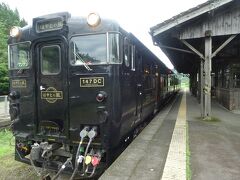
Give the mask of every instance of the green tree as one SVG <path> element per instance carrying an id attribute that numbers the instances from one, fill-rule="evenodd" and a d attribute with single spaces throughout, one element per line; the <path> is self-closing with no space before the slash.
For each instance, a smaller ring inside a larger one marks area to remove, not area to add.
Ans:
<path id="1" fill-rule="evenodd" d="M 5 63 L 1 63 L 3 64 L 0 64 L 0 92 L 3 94 L 7 94 L 9 89 L 9 83 L 8 70 Z"/>
<path id="2" fill-rule="evenodd" d="M 17 9 L 13 10 L 10 9 L 8 5 L 4 3 L 0 3 L 0 95 L 3 94 L 7 94 L 9 90 L 9 81 L 7 65 L 8 63 L 7 61 L 8 57 L 7 42 L 10 28 L 14 26 L 18 26 L 22 27 L 26 25 L 27 24 L 25 20 L 20 18 L 19 13 Z"/>

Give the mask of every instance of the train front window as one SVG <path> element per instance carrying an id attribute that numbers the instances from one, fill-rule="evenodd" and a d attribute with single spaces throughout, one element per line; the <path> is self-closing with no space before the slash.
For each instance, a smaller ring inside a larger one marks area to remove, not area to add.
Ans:
<path id="1" fill-rule="evenodd" d="M 99 34 L 95 35 L 90 35 L 73 37 L 71 40 L 70 45 L 70 56 L 71 64 L 74 65 L 82 65 L 87 66 L 85 65 L 100 64 L 105 64 L 107 61 L 107 41 L 106 34 Z"/>
<path id="2" fill-rule="evenodd" d="M 41 70 L 42 74 L 47 75 L 54 75 L 59 73 L 61 69 L 61 60 L 60 49 L 59 45 L 53 45 L 49 46 L 43 46 L 41 49 Z"/>
<path id="3" fill-rule="evenodd" d="M 21 43 L 12 45 L 9 46 L 9 68 L 12 69 L 28 69 L 30 65 L 30 42 L 23 42 L 25 43 Z"/>

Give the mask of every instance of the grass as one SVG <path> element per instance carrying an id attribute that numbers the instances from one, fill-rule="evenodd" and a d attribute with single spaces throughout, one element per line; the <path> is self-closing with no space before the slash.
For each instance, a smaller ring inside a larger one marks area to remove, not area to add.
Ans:
<path id="1" fill-rule="evenodd" d="M 14 144 L 11 144 L 12 141 L 13 143 L 13 136 L 11 132 L 12 131 L 10 131 L 6 129 L 2 129 L 1 131 L 0 129 L 0 158 L 1 158 L 6 155 L 12 154 L 14 151 Z"/>
<path id="2" fill-rule="evenodd" d="M 210 122 L 220 122 L 220 119 L 215 117 L 207 117 L 209 118 L 204 118 L 203 121 Z"/>
<path id="3" fill-rule="evenodd" d="M 191 155 L 189 144 L 189 140 L 188 127 L 188 123 L 186 123 L 186 178 L 187 180 L 191 180 L 192 176 L 191 165 L 190 161 Z"/>
<path id="4" fill-rule="evenodd" d="M 197 120 L 200 120 L 206 122 L 219 122 L 222 121 L 218 118 L 214 117 L 208 117 L 204 118 L 200 117 L 196 117 Z"/>
<path id="5" fill-rule="evenodd" d="M 7 179 L 16 180 L 35 180 L 40 178 L 38 177 L 37 177 L 32 167 L 26 164 L 15 161 L 14 156 L 14 139 L 12 135 L 11 131 L 10 131 L 6 129 L 2 129 L 1 131 L 0 129 L 0 179 L 3 180 L 9 180 Z"/>

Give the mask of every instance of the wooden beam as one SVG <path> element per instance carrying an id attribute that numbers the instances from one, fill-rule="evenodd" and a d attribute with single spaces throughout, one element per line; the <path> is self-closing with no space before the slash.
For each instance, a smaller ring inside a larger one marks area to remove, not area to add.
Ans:
<path id="1" fill-rule="evenodd" d="M 182 52 L 192 54 L 194 54 L 194 52 L 183 49 L 172 47 L 163 45 L 159 45 L 160 48 L 168 49 Z"/>
<path id="2" fill-rule="evenodd" d="M 211 55 L 212 58 L 216 56 L 218 52 L 219 52 L 228 44 L 238 35 L 236 34 L 231 36 L 216 50 L 216 51 L 212 53 L 212 57 Z"/>
<path id="3" fill-rule="evenodd" d="M 184 44 L 190 49 L 194 52 L 199 56 L 200 56 L 201 59 L 205 59 L 202 53 L 201 53 L 190 44 L 185 40 L 181 39 L 183 40 L 179 40 Z"/>

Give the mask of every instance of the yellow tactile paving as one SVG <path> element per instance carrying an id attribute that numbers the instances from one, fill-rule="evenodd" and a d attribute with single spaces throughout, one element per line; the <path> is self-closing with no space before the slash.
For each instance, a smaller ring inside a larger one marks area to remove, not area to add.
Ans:
<path id="1" fill-rule="evenodd" d="M 176 122 L 171 141 L 166 161 L 162 177 L 162 180 L 185 180 L 186 178 L 186 92 L 184 92 L 181 102 Z"/>

